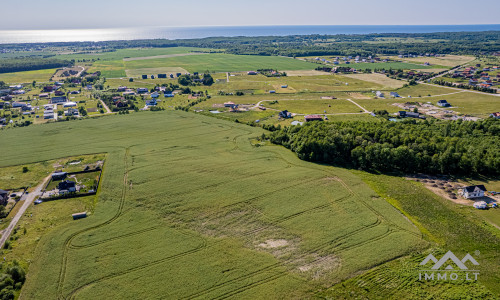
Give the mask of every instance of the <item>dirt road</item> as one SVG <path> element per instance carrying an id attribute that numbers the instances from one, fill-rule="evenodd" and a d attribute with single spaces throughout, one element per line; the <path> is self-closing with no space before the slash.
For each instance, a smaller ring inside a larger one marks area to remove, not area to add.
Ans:
<path id="1" fill-rule="evenodd" d="M 51 176 L 50 175 L 44 178 L 43 182 L 38 185 L 33 192 L 29 193 L 23 203 L 20 209 L 11 221 L 8 227 L 1 232 L 0 245 L 0 249 L 3 248 L 5 242 L 9 237 L 16 226 L 19 220 L 23 215 L 27 209 L 33 202 L 36 198 L 42 194 L 42 190 Z"/>

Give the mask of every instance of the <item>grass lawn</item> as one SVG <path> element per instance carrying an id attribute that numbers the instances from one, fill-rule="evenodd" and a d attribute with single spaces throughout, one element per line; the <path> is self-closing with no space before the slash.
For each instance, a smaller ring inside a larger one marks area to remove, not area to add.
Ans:
<path id="1" fill-rule="evenodd" d="M 107 153 L 97 205 L 89 218 L 71 222 L 70 212 L 89 209 L 86 205 L 63 208 L 57 216 L 40 211 L 45 225 L 53 224 L 38 241 L 36 252 L 20 245 L 36 242 L 36 236 L 22 235 L 9 251 L 9 259 L 17 258 L 30 265 L 28 279 L 22 290 L 22 297 L 47 299 L 56 297 L 101 298 L 133 298 L 156 297 L 180 298 L 252 297 L 264 298 L 268 296 L 302 298 L 311 296 L 312 292 L 402 255 L 427 246 L 414 226 L 389 204 L 349 171 L 300 161 L 294 154 L 282 147 L 267 145 L 258 147 L 250 141 L 263 133 L 261 129 L 189 113 L 164 111 L 155 113 L 138 113 L 81 121 L 58 123 L 1 131 L 0 166 L 55 159 L 69 155 L 77 156 L 97 151 Z M 41 203 L 31 209 L 53 209 L 62 202 Z M 25 215 L 20 222 L 28 222 L 31 218 Z M 29 147 L 35 139 L 38 147 Z"/>

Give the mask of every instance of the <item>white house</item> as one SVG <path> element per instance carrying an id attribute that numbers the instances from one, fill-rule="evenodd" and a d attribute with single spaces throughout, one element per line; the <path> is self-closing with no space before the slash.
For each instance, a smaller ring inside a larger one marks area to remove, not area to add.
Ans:
<path id="1" fill-rule="evenodd" d="M 465 198 L 468 199 L 480 197 L 483 197 L 485 192 L 486 192 L 486 189 L 484 185 L 473 185 L 475 186 L 471 186 L 463 187 L 459 193 L 461 195 Z"/>
<path id="2" fill-rule="evenodd" d="M 378 98 L 383 98 L 384 97 L 384 93 L 380 92 L 382 91 L 378 91 L 377 90 L 376 95 Z"/>

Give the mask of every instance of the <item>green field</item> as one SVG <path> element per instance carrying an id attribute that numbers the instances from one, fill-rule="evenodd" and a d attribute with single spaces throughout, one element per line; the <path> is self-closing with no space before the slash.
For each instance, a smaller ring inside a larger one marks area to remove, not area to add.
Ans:
<path id="1" fill-rule="evenodd" d="M 372 69 L 372 70 L 377 69 L 387 69 L 385 70 L 394 69 L 410 70 L 417 69 L 429 69 L 429 72 L 432 72 L 432 69 L 447 69 L 447 67 L 435 65 L 431 66 L 426 66 L 418 64 L 414 64 L 401 62 L 383 62 L 379 63 L 360 63 L 340 64 L 335 66 L 343 67 L 347 67 L 354 68 L 359 70 Z"/>
<path id="2" fill-rule="evenodd" d="M 5 166 L 95 152 L 108 152 L 97 206 L 89 218 L 56 227 L 40 240 L 21 297 L 49 299 L 57 297 L 100 298 L 153 298 L 158 297 L 185 298 L 247 297 L 304 298 L 313 291 L 426 245 L 417 229 L 384 200 L 380 198 L 357 177 L 346 170 L 316 165 L 298 160 L 295 155 L 283 148 L 269 145 L 257 147 L 248 139 L 263 133 L 260 129 L 186 113 L 164 112 L 115 116 L 72 123 L 56 123 L 0 132 L 2 154 L 0 165 Z M 46 205 L 42 204 L 31 209 L 35 215 Z M 16 241 L 8 256 L 16 257 Z M 38 141 L 36 148 L 29 147 L 34 140 Z M 21 236 L 17 243 L 24 243 Z"/>
<path id="3" fill-rule="evenodd" d="M 246 71 L 268 68 L 283 70 L 311 70 L 315 68 L 315 64 L 310 63 L 285 57 L 269 56 L 255 56 L 241 55 L 219 54 L 202 54 L 198 55 L 180 56 L 165 58 L 154 58 L 141 60 L 127 61 L 120 60 L 100 61 L 95 62 L 91 70 L 101 70 L 104 76 L 112 78 L 126 76 L 125 70 L 129 70 L 149 68 L 166 68 L 179 67 L 191 72 L 203 72 L 207 71 L 214 72 L 223 72 Z"/>
<path id="4" fill-rule="evenodd" d="M 349 101 L 341 99 L 336 99 L 334 100 L 289 100 L 291 101 L 283 100 L 276 104 L 270 104 L 273 102 L 264 102 L 260 105 L 270 108 L 280 110 L 288 110 L 289 112 L 303 114 L 328 114 L 351 113 L 359 113 L 363 111 L 360 108 Z"/>
<path id="5" fill-rule="evenodd" d="M 4 81 L 6 83 L 13 84 L 28 83 L 32 83 L 33 81 L 42 82 L 48 82 L 53 74 L 55 73 L 56 69 L 47 69 L 43 70 L 29 71 L 9 73 L 4 73 L 0 74 L 0 81 Z"/>
<path id="6" fill-rule="evenodd" d="M 121 60 L 127 58 L 147 57 L 151 56 L 164 55 L 171 55 L 187 53 L 194 52 L 206 52 L 211 50 L 203 48 L 183 47 L 172 47 L 170 48 L 140 48 L 118 49 L 116 51 L 106 52 L 86 53 L 64 54 L 58 55 L 58 58 L 65 59 L 70 59 L 80 60 L 84 59 L 89 60 Z"/>

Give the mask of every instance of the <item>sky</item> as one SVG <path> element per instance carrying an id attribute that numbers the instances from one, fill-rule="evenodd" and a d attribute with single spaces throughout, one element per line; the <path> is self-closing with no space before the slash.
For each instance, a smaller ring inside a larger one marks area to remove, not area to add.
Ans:
<path id="1" fill-rule="evenodd" d="M 83 1 L 53 0 L 3 0 L 1 7 L 0 30 L 23 29 L 70 29 L 113 28 L 155 26 L 171 26 L 175 27 L 192 26 L 237 26 L 260 25 L 450 25 L 473 24 L 500 24 L 500 0 L 494 0 L 375 0 L 229 0 L 132 0 L 87 0 Z"/>

